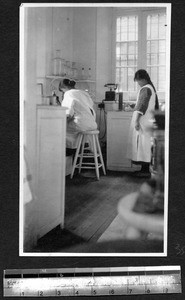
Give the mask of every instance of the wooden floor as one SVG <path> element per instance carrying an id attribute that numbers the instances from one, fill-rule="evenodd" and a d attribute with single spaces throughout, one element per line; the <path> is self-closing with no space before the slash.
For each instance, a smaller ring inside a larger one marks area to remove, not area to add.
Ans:
<path id="1" fill-rule="evenodd" d="M 39 240 L 37 246 L 32 252 L 70 252 L 74 253 L 103 252 L 151 252 L 154 250 L 160 253 L 163 246 L 150 241 L 140 242 L 132 242 L 132 241 L 125 243 L 123 239 L 108 243 L 103 246 L 96 242 L 117 216 L 117 205 L 120 198 L 132 192 L 137 191 L 145 179 L 137 178 L 132 177 L 129 173 L 108 171 L 106 176 L 101 175 L 100 179 L 98 182 L 92 173 L 82 173 L 82 175 L 76 174 L 71 180 L 69 176 L 66 177 L 65 206 L 65 229 L 63 230 L 58 226 Z"/>
<path id="2" fill-rule="evenodd" d="M 66 177 L 65 213 L 65 228 L 71 232 L 87 241 L 96 242 L 98 239 L 111 223 L 117 215 L 117 205 L 120 198 L 132 192 L 137 191 L 144 180 L 143 179 L 133 178 L 129 173 L 119 172 L 113 172 L 109 171 L 105 177 L 103 174 L 98 182 L 93 172 L 86 172 L 81 175 L 77 174 L 71 180 L 69 176 Z"/>

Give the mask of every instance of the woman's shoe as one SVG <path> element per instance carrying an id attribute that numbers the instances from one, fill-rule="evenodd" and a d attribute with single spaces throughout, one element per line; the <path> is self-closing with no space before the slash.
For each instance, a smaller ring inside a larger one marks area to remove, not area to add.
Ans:
<path id="1" fill-rule="evenodd" d="M 137 171 L 133 173 L 134 178 L 135 177 L 142 178 L 150 178 L 151 177 L 151 173 L 149 172 L 145 172 Z"/>

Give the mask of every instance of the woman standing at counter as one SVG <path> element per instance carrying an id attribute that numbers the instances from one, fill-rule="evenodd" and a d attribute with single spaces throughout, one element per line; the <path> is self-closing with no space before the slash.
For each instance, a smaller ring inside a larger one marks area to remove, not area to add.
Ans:
<path id="1" fill-rule="evenodd" d="M 134 81 L 136 81 L 141 88 L 138 93 L 136 104 L 131 122 L 130 129 L 128 147 L 127 151 L 129 160 L 130 158 L 134 164 L 140 164 L 142 169 L 138 172 L 134 172 L 134 175 L 138 177 L 149 177 L 151 176 L 149 167 L 151 162 L 151 141 L 152 133 L 149 129 L 149 125 L 151 128 L 151 120 L 153 119 L 153 115 L 152 111 L 159 108 L 158 98 L 156 92 L 155 88 L 146 70 L 140 69 L 135 74 Z"/>
<path id="2" fill-rule="evenodd" d="M 64 92 L 64 97 L 62 102 L 62 106 L 67 107 L 67 123 L 66 144 L 66 148 L 71 149 L 77 149 L 77 139 L 79 132 L 83 131 L 92 130 L 97 130 L 96 116 L 95 112 L 93 108 L 93 101 L 87 92 L 81 90 L 75 89 L 76 81 L 68 79 L 64 79 L 59 85 L 59 90 Z"/>

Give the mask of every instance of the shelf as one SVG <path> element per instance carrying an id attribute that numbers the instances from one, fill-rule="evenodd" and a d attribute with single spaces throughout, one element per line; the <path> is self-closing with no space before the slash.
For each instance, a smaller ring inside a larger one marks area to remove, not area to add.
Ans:
<path id="1" fill-rule="evenodd" d="M 45 77 L 48 79 L 52 79 L 52 83 L 54 80 L 59 80 L 67 78 L 67 76 L 58 76 L 50 75 Z M 95 83 L 95 81 L 90 79 L 80 79 L 70 78 L 68 79 L 75 80 L 77 82 L 82 82 L 91 83 Z"/>

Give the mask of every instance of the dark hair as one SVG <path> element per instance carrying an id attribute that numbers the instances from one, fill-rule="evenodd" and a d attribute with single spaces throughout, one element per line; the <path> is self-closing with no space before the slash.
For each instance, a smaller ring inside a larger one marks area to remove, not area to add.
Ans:
<path id="1" fill-rule="evenodd" d="M 62 80 L 64 81 L 62 82 L 60 82 L 59 86 L 59 90 L 63 90 L 61 89 L 65 87 L 74 88 L 76 84 L 77 83 L 73 80 L 71 80 L 66 78 Z"/>
<path id="2" fill-rule="evenodd" d="M 155 88 L 151 80 L 149 75 L 146 70 L 142 69 L 141 69 L 137 71 L 136 72 L 134 77 L 134 81 L 142 79 L 145 79 L 149 85 L 150 84 L 152 86 L 155 92 L 156 97 L 155 102 L 155 110 L 158 110 L 159 108 L 159 103 L 157 93 Z"/>

